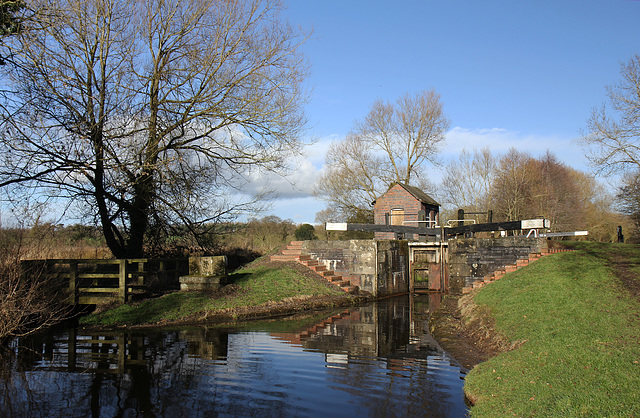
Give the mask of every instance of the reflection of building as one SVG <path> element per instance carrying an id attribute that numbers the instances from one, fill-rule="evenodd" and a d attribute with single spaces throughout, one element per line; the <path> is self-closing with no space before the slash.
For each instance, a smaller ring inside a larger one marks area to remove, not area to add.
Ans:
<path id="1" fill-rule="evenodd" d="M 395 354 L 408 352 L 410 343 L 416 343 L 416 346 L 428 346 L 432 349 L 437 346 L 432 339 L 426 339 L 422 336 L 428 333 L 429 304 L 437 306 L 442 295 L 433 294 L 418 296 L 409 296 L 378 301 L 364 306 L 349 309 L 325 319 L 296 333 L 272 333 L 275 337 L 306 348 L 326 353 L 327 362 L 335 365 L 344 364 L 349 358 L 361 356 L 370 357 L 391 357 Z"/>

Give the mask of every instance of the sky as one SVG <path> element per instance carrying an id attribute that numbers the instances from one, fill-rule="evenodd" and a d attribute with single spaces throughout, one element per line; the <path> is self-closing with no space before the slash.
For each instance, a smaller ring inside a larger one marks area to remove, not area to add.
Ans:
<path id="1" fill-rule="evenodd" d="M 292 24 L 312 33 L 303 50 L 312 68 L 307 84 L 312 93 L 306 111 L 309 123 L 306 139 L 315 143 L 305 149 L 305 156 L 293 162 L 295 168 L 288 179 L 259 177 L 249 186 L 258 189 L 267 183 L 280 194 L 265 215 L 273 215 L 299 223 L 315 223 L 316 213 L 326 208 L 326 203 L 311 196 L 312 188 L 324 168 L 324 157 L 330 143 L 344 138 L 357 120 L 363 118 L 377 99 L 393 102 L 405 93 L 413 94 L 432 88 L 439 93 L 451 125 L 440 157 L 446 162 L 457 157 L 462 149 L 471 150 L 488 146 L 495 153 L 502 154 L 512 147 L 539 157 L 549 149 L 561 161 L 578 170 L 589 171 L 583 151 L 577 142 L 592 109 L 606 102 L 606 86 L 620 81 L 620 65 L 640 52 L 640 1 L 634 0 L 468 0 L 401 0 L 389 1 L 367 0 L 288 0 L 283 16 Z M 443 176 L 438 168 L 429 168 L 436 183 Z"/>

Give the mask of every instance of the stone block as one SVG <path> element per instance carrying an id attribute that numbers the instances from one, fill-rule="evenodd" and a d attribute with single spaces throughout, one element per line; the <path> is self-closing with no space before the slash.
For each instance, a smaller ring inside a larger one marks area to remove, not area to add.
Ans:
<path id="1" fill-rule="evenodd" d="M 204 276 L 214 276 L 218 277 L 227 275 L 227 260 L 226 256 L 206 256 L 204 257 L 189 257 L 189 275 Z"/>
<path id="2" fill-rule="evenodd" d="M 191 275 L 186 276 L 182 276 L 179 278 L 181 291 L 213 291 L 218 290 L 222 286 L 226 285 L 226 276 L 211 276 Z"/>
<path id="3" fill-rule="evenodd" d="M 180 291 L 215 291 L 226 284 L 227 270 L 227 260 L 226 256 L 208 256 L 204 257 L 189 257 L 189 275 L 179 277 Z"/>

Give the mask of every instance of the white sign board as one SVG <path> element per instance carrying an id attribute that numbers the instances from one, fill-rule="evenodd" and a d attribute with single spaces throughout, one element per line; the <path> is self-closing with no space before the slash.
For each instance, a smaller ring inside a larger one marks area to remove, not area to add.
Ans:
<path id="1" fill-rule="evenodd" d="M 326 231 L 347 231 L 347 223 L 326 223 L 325 228 Z"/>
<path id="2" fill-rule="evenodd" d="M 533 219 L 529 220 L 522 220 L 521 223 L 521 229 L 539 229 L 550 228 L 550 221 L 546 219 Z"/>

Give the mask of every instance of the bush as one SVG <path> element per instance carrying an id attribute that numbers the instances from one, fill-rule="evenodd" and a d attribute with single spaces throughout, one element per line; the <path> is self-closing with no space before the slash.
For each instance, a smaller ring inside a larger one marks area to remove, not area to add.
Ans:
<path id="1" fill-rule="evenodd" d="M 296 229 L 294 233 L 296 240 L 300 241 L 311 240 L 316 240 L 318 239 L 315 234 L 315 230 L 313 226 L 309 224 L 303 224 Z"/>
<path id="2" fill-rule="evenodd" d="M 21 263 L 21 239 L 20 234 L 8 233 L 16 231 L 8 231 L 0 229 L 0 343 L 6 339 L 18 335 L 24 335 L 54 324 L 66 318 L 71 314 L 72 307 L 66 303 L 68 285 L 68 281 L 61 281 L 54 277 L 50 277 L 44 274 L 42 262 Z"/>

